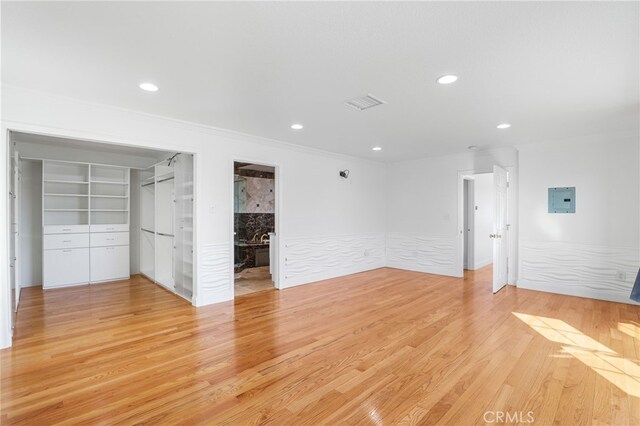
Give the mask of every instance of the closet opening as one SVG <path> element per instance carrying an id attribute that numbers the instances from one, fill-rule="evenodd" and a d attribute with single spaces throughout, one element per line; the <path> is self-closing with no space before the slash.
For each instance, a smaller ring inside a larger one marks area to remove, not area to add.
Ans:
<path id="1" fill-rule="evenodd" d="M 145 283 L 164 288 L 189 301 L 194 299 L 194 154 L 15 132 L 10 132 L 10 145 L 16 176 L 12 188 L 16 198 L 11 221 L 13 270 L 11 287 L 15 293 L 14 310 L 19 309 L 20 291 L 30 287 L 40 287 L 44 291 L 55 291 L 59 288 L 84 285 L 100 285 L 124 281 L 133 286 Z"/>
<path id="2" fill-rule="evenodd" d="M 277 287 L 277 210 L 277 170 L 276 166 L 235 161 L 233 172 L 233 187 L 234 205 L 233 218 L 234 252 L 233 266 L 234 272 L 234 296 L 238 296 L 273 289 Z"/>

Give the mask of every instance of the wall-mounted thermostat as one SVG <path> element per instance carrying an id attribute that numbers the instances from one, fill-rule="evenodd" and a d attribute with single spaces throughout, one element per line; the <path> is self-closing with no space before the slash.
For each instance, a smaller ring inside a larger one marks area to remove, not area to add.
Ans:
<path id="1" fill-rule="evenodd" d="M 575 213 L 576 202 L 575 187 L 560 187 L 556 188 L 548 188 L 548 213 Z"/>

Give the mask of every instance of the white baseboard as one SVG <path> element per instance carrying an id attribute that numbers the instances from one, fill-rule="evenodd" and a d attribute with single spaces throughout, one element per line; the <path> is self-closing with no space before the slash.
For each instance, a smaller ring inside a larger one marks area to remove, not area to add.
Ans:
<path id="1" fill-rule="evenodd" d="M 388 260 L 385 265 L 386 267 L 410 271 L 438 275 L 460 278 L 462 277 L 452 268 L 450 267 L 423 266 L 415 263 L 407 262 L 401 262 L 390 260 Z"/>
<path id="2" fill-rule="evenodd" d="M 234 296 L 232 291 L 225 290 L 227 291 L 213 292 L 209 292 L 199 297 L 197 295 L 192 304 L 197 307 L 200 307 L 212 304 L 224 302 L 228 301 L 233 300 Z"/>
<path id="3" fill-rule="evenodd" d="M 474 267 L 473 270 L 476 270 L 484 267 L 489 265 L 493 263 L 493 259 L 488 259 L 486 260 L 485 260 L 477 262 L 474 263 Z"/>
<path id="4" fill-rule="evenodd" d="M 622 303 L 640 306 L 640 304 L 629 299 L 630 293 L 625 293 L 607 290 L 573 287 L 569 287 L 560 283 L 542 283 L 532 282 L 520 279 L 517 283 L 517 287 L 521 289 L 533 290 L 570 296 L 602 300 L 612 302 Z"/>
<path id="5" fill-rule="evenodd" d="M 284 289 L 312 283 L 316 282 L 340 277 L 377 269 L 385 267 L 384 262 L 380 262 L 379 264 L 374 264 L 364 267 L 357 267 L 350 269 L 328 271 L 311 276 L 298 276 L 291 280 L 289 280 L 280 287 L 280 289 Z"/>

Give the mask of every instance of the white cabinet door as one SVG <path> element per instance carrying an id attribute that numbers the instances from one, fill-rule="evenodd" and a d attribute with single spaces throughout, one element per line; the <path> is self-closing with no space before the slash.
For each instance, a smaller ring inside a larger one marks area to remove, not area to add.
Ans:
<path id="1" fill-rule="evenodd" d="M 129 232 L 114 232 L 110 233 L 91 233 L 91 247 L 118 246 L 129 245 Z"/>
<path id="2" fill-rule="evenodd" d="M 91 226 L 91 233 L 100 232 L 129 232 L 129 224 L 96 224 Z"/>
<path id="3" fill-rule="evenodd" d="M 90 258 L 91 281 L 92 283 L 122 279 L 129 279 L 129 246 L 111 246 L 109 247 L 95 247 L 90 249 L 91 253 Z"/>
<path id="4" fill-rule="evenodd" d="M 89 284 L 89 248 L 80 248 L 78 249 L 44 250 L 43 269 L 43 286 L 45 289 L 55 287 Z"/>
<path id="5" fill-rule="evenodd" d="M 85 233 L 89 232 L 89 225 L 45 225 L 44 228 L 44 234 L 59 234 L 80 233 Z"/>
<path id="6" fill-rule="evenodd" d="M 43 236 L 43 246 L 44 250 L 75 248 L 84 248 L 89 247 L 89 236 L 88 232 L 83 234 L 47 234 Z"/>

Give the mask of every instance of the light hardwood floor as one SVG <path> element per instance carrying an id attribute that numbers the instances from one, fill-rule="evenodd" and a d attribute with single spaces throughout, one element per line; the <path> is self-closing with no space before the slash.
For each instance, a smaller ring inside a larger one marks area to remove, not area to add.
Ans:
<path id="1" fill-rule="evenodd" d="M 24 289 L 14 347 L 1 351 L 1 424 L 229 424 L 305 425 L 310 424 L 442 424 L 459 425 L 491 423 L 501 411 L 526 423 L 530 411 L 537 425 L 610 424 L 640 424 L 640 378 L 638 362 L 640 351 L 640 309 L 634 306 L 507 288 L 495 295 L 490 292 L 490 268 L 467 273 L 464 280 L 390 269 L 382 269 L 280 291 L 268 291 L 238 297 L 235 301 L 197 309 L 142 278 L 116 283 L 56 290 Z"/>

